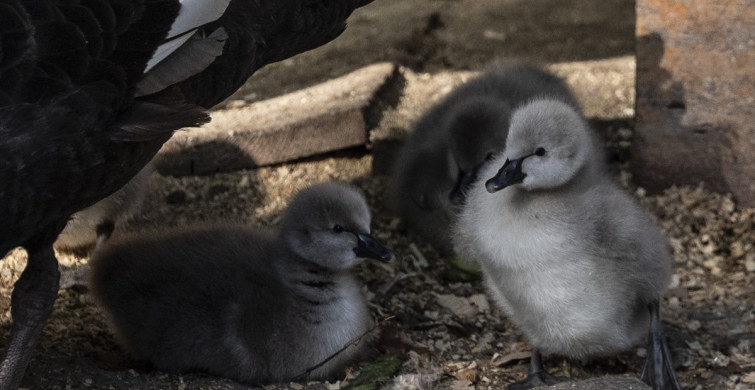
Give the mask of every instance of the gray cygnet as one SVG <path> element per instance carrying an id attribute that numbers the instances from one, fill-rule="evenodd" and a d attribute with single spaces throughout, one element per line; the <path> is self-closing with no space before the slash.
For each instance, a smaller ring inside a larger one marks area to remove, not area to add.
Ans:
<path id="1" fill-rule="evenodd" d="M 543 94 L 560 99 L 574 107 L 578 107 L 576 100 L 563 80 L 534 66 L 520 65 L 500 65 L 457 88 L 420 118 L 404 146 L 394 168 L 396 180 L 395 202 L 400 215 L 406 223 L 442 252 L 451 252 L 450 229 L 459 207 L 463 204 L 468 186 L 476 180 L 478 171 L 488 156 L 504 148 L 511 114 L 514 109 Z"/>
<path id="2" fill-rule="evenodd" d="M 120 343 L 136 359 L 168 372 L 203 371 L 252 384 L 262 384 L 299 379 L 328 379 L 364 355 L 365 342 L 348 345 L 369 330 L 373 324 L 360 284 L 349 271 L 365 258 L 390 261 L 394 256 L 369 235 L 371 217 L 364 198 L 352 187 L 334 183 L 323 183 L 303 190 L 292 200 L 277 231 L 241 226 L 198 226 L 160 234 L 148 233 L 125 239 L 115 238 L 96 250 L 91 261 L 92 286 L 95 296 L 110 316 Z M 310 370 L 347 345 L 346 349 L 318 368 Z"/>
<path id="3" fill-rule="evenodd" d="M 653 221 L 634 200 L 612 181 L 606 167 L 600 141 L 574 108 L 557 100 L 542 99 L 531 102 L 513 113 L 505 150 L 481 169 L 480 177 L 490 179 L 477 181 L 469 191 L 466 207 L 462 211 L 454 228 L 454 244 L 460 252 L 478 261 L 483 271 L 487 288 L 499 306 L 526 336 L 533 348 L 529 378 L 511 388 L 526 388 L 552 382 L 540 363 L 540 351 L 576 358 L 611 354 L 628 349 L 641 341 L 650 327 L 648 359 L 641 378 L 656 389 L 679 389 L 664 338 L 658 312 L 659 300 L 670 279 L 670 257 L 667 243 Z"/>

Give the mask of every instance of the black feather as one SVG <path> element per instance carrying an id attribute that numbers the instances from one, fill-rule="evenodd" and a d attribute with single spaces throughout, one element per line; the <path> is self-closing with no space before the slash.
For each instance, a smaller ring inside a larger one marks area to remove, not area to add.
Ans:
<path id="1" fill-rule="evenodd" d="M 39 61 L 45 62 L 47 65 L 60 67 L 68 76 L 73 81 L 77 81 L 86 72 L 89 59 L 86 49 L 86 39 L 77 25 L 66 22 L 49 22 L 40 24 L 35 27 L 35 38 L 38 44 Z"/>
<path id="2" fill-rule="evenodd" d="M 163 1 L 157 0 L 149 4 L 149 8 L 138 14 L 139 18 L 120 36 L 117 47 L 111 58 L 112 61 L 120 65 L 126 73 L 127 82 L 131 85 L 135 84 L 141 78 L 147 63 L 157 47 L 165 38 L 172 22 L 178 13 L 180 6 L 177 1 Z"/>
<path id="3" fill-rule="evenodd" d="M 207 114 L 198 106 L 180 103 L 162 104 L 156 102 L 136 101 L 122 117 L 122 122 L 118 125 L 119 131 L 114 132 L 109 139 L 114 141 L 137 142 L 148 142 L 185 127 L 197 127 L 209 121 Z"/>
<path id="4" fill-rule="evenodd" d="M 116 18 L 114 8 L 109 5 L 105 0 L 82 0 L 81 5 L 92 13 L 98 23 L 100 31 L 99 36 L 95 37 L 101 42 L 102 46 L 101 52 L 99 55 L 103 57 L 111 53 L 115 46 L 116 40 Z M 98 54 L 90 52 L 92 55 L 96 56 Z"/>
<path id="5" fill-rule="evenodd" d="M 120 187 L 148 161 L 176 128 L 199 125 L 208 119 L 194 105 L 209 107 L 228 96 L 256 70 L 268 62 L 282 59 L 317 46 L 338 36 L 344 30 L 345 20 L 354 8 L 365 2 L 356 0 L 310 1 L 232 1 L 226 13 L 217 21 L 203 27 L 203 34 L 223 28 L 229 34 L 222 53 L 210 66 L 165 92 L 136 98 L 134 92 L 149 59 L 166 36 L 180 8 L 178 0 L 66 0 L 8 0 L 0 4 L 0 105 L 1 146 L 4 157 L 0 185 L 5 189 L 0 196 L 0 218 L 5 229 L 0 236 L 0 253 L 23 244 L 38 231 L 60 225 L 58 221 L 108 195 Z"/>
<path id="6" fill-rule="evenodd" d="M 61 6 L 61 10 L 66 20 L 75 25 L 81 32 L 85 39 L 86 47 L 91 56 L 100 56 L 104 47 L 103 39 L 101 38 L 103 30 L 93 12 L 89 9 L 79 5 L 72 5 L 70 6 Z"/>
<path id="7" fill-rule="evenodd" d="M 230 3 L 226 12 L 220 19 L 203 27 L 207 34 L 222 26 L 229 35 L 222 55 L 204 71 L 178 84 L 188 102 L 205 107 L 212 107 L 234 92 L 258 69 L 267 64 L 282 60 L 322 45 L 336 38 L 344 31 L 346 20 L 356 8 L 370 2 L 363 0 L 318 0 L 312 1 L 290 0 L 276 0 L 242 1 L 235 0 Z"/>
<path id="8" fill-rule="evenodd" d="M 0 71 L 3 71 L 15 65 L 25 57 L 29 56 L 29 52 L 33 46 L 32 35 L 32 28 L 23 9 L 13 4 L 8 4 L 2 3 L 0 6 L 0 37 L 2 37 L 2 41 L 0 41 Z"/>
<path id="9" fill-rule="evenodd" d="M 199 34 L 208 38 L 213 31 L 226 31 L 229 38 L 220 44 L 208 42 L 183 50 L 171 66 L 189 62 L 195 49 L 204 51 L 201 65 L 189 64 L 179 72 L 182 82 L 165 72 L 154 79 L 163 90 L 146 96 L 135 95 L 148 63 L 168 34 L 181 6 L 178 0 L 4 0 L 0 5 L 0 256 L 16 246 L 24 246 L 29 254 L 28 264 L 13 294 L 13 325 L 9 350 L 0 370 L 0 383 L 9 388 L 17 387 L 30 356 L 30 350 L 52 308 L 57 286 L 57 271 L 52 244 L 71 214 L 91 205 L 119 189 L 150 161 L 176 128 L 200 125 L 209 119 L 199 106 L 210 107 L 235 91 L 257 69 L 270 62 L 280 60 L 330 41 L 343 31 L 346 16 L 365 0 L 341 0 L 306 2 L 295 0 L 232 0 L 225 14 L 218 20 L 200 28 Z"/>

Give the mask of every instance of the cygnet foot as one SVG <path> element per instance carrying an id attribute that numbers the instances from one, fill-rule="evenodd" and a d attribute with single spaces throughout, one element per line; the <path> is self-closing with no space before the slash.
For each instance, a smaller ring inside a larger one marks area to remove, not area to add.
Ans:
<path id="1" fill-rule="evenodd" d="M 507 390 L 526 390 L 538 387 L 545 386 L 549 386 L 557 384 L 565 380 L 559 377 L 554 376 L 544 371 L 538 373 L 532 374 L 528 374 L 527 378 L 521 381 L 513 383 L 507 386 Z"/>
<path id="2" fill-rule="evenodd" d="M 659 316 L 659 304 L 657 300 L 648 305 L 651 317 L 647 351 L 647 358 L 641 376 L 641 380 L 650 386 L 655 390 L 677 390 L 681 389 L 674 370 L 671 356 L 667 346 Z"/>
<path id="3" fill-rule="evenodd" d="M 528 375 L 524 380 L 513 383 L 507 386 L 507 390 L 525 390 L 541 386 L 550 386 L 567 380 L 567 378 L 552 375 L 547 372 L 542 365 L 541 354 L 539 350 L 533 349 L 531 356 L 530 365 Z"/>

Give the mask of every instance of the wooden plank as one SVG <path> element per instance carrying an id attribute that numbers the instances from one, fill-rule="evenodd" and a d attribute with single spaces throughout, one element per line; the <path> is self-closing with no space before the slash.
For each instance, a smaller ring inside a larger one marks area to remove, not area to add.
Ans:
<path id="1" fill-rule="evenodd" d="M 362 68 L 337 79 L 279 97 L 243 106 L 212 112 L 212 122 L 200 128 L 186 129 L 176 133 L 163 147 L 156 157 L 155 166 L 161 174 L 179 175 L 204 174 L 242 169 L 284 162 L 335 150 L 367 144 L 369 130 L 378 123 L 384 103 L 381 93 L 387 85 L 395 81 L 396 67 L 389 63 L 379 63 Z"/>

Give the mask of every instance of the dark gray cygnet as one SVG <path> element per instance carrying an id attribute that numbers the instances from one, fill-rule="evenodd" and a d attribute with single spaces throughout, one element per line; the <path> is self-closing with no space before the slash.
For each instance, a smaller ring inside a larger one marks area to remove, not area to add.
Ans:
<path id="1" fill-rule="evenodd" d="M 450 227 L 470 185 L 477 179 L 477 172 L 491 154 L 502 150 L 505 144 L 511 114 L 514 109 L 539 96 L 547 95 L 577 107 L 576 101 L 566 84 L 560 79 L 532 65 L 500 65 L 459 87 L 423 115 L 417 123 L 402 149 L 394 168 L 396 181 L 394 195 L 396 208 L 404 222 L 442 252 L 451 252 Z"/>
<path id="2" fill-rule="evenodd" d="M 480 263 L 488 290 L 499 306 L 526 336 L 533 348 L 533 357 L 528 379 L 512 388 L 527 388 L 552 382 L 540 363 L 540 351 L 577 358 L 612 354 L 636 346 L 649 332 L 648 359 L 641 378 L 656 389 L 679 389 L 663 335 L 658 312 L 659 300 L 667 285 L 671 274 L 670 252 L 663 235 L 645 211 L 613 181 L 607 171 L 600 142 L 576 110 L 559 100 L 539 99 L 526 105 L 513 113 L 505 149 L 480 171 L 481 180 L 473 185 L 454 229 L 454 242 L 457 250 Z"/>
<path id="3" fill-rule="evenodd" d="M 313 368 L 370 329 L 373 324 L 360 284 L 349 271 L 366 257 L 389 262 L 394 256 L 370 236 L 370 214 L 364 199 L 354 188 L 342 184 L 324 183 L 303 190 L 292 200 L 277 231 L 241 226 L 197 226 L 158 234 L 147 233 L 124 239 L 115 238 L 96 250 L 91 261 L 92 286 L 95 296 L 110 316 L 120 343 L 134 358 L 167 372 L 203 371 L 252 384 L 262 384 L 281 381 L 329 378 L 363 355 L 365 342 L 349 346 L 330 361 L 309 372 Z"/>

